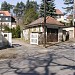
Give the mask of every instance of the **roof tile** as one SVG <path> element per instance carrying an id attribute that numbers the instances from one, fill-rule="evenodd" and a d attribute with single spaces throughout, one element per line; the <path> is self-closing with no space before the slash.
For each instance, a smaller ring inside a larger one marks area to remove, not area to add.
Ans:
<path id="1" fill-rule="evenodd" d="M 63 16 L 63 13 L 58 9 L 56 9 L 56 14 L 59 14 L 57 15 L 62 14 Z"/>
<path id="2" fill-rule="evenodd" d="M 0 14 L 4 14 L 4 16 L 11 16 L 9 12 L 7 11 L 0 11 Z"/>
<path id="3" fill-rule="evenodd" d="M 65 25 L 61 23 L 53 18 L 49 16 L 47 16 L 46 19 L 46 23 L 52 25 Z M 41 18 L 40 18 L 29 24 L 30 25 L 35 25 L 44 23 L 44 17 L 43 17 Z"/>

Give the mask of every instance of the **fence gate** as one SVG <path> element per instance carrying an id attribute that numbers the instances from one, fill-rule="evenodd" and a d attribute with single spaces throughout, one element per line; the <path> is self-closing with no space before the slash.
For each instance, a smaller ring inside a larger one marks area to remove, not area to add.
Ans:
<path id="1" fill-rule="evenodd" d="M 38 45 L 38 33 L 30 33 L 30 44 L 34 44 Z"/>

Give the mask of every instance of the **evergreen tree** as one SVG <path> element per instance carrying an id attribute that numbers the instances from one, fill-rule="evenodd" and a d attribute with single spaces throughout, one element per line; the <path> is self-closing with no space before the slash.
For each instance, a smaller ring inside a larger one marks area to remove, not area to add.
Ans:
<path id="1" fill-rule="evenodd" d="M 31 1 L 27 0 L 26 7 L 26 11 L 31 8 L 34 8 L 36 12 L 38 9 L 38 5 L 36 1 Z"/>
<path id="2" fill-rule="evenodd" d="M 38 5 L 37 2 L 33 1 L 31 1 L 27 0 L 25 13 L 24 15 L 24 19 L 23 17 L 24 21 L 23 19 L 24 24 L 28 24 L 37 19 L 38 17 L 38 11 L 37 13 L 38 9 Z"/>
<path id="3" fill-rule="evenodd" d="M 21 36 L 21 30 L 19 25 L 17 26 L 15 32 L 16 30 L 16 38 L 20 38 Z"/>
<path id="4" fill-rule="evenodd" d="M 15 10 L 13 10 L 17 17 L 18 16 L 22 16 L 23 14 L 24 9 L 25 11 L 25 5 L 22 1 L 19 3 L 17 3 L 14 9 Z"/>
<path id="5" fill-rule="evenodd" d="M 9 11 L 10 13 L 10 9 L 14 8 L 12 7 L 14 6 L 10 4 L 5 1 L 1 4 L 1 10 Z"/>
<path id="6" fill-rule="evenodd" d="M 66 11 L 66 13 L 71 13 L 73 10 L 73 6 L 74 0 L 63 0 L 65 5 L 66 5 L 65 8 L 63 6 L 63 9 L 67 10 Z"/>
<path id="7" fill-rule="evenodd" d="M 29 0 L 27 0 L 26 5 L 26 9 L 25 7 L 26 10 L 29 9 Z"/>
<path id="8" fill-rule="evenodd" d="M 56 0 L 49 0 L 51 1 L 46 1 L 46 16 L 50 16 L 53 17 L 55 13 L 55 6 L 54 1 Z M 44 0 L 42 0 L 42 2 L 40 8 L 40 17 L 43 17 L 44 15 Z"/>
<path id="9" fill-rule="evenodd" d="M 38 18 L 38 14 L 35 10 L 34 8 L 31 8 L 27 10 L 24 17 L 24 24 L 28 24 L 37 19 Z"/>

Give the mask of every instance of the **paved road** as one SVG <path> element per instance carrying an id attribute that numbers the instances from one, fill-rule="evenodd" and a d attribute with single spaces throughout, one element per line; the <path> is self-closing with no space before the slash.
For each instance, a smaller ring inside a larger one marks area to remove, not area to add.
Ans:
<path id="1" fill-rule="evenodd" d="M 33 45 L 25 44 L 23 41 L 19 40 L 13 40 L 13 43 L 15 48 L 18 52 L 18 57 L 15 59 L 1 60 L 0 63 L 0 75 L 75 75 L 75 43 L 73 42 L 69 42 L 58 44 L 57 44 L 54 46 L 53 46 L 46 48 L 41 47 Z"/>

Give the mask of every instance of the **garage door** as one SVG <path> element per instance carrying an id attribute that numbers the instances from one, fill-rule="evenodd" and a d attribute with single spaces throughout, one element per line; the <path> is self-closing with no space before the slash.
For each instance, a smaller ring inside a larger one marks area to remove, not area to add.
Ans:
<path id="1" fill-rule="evenodd" d="M 47 42 L 58 42 L 58 29 L 54 29 L 48 28 L 47 31 Z"/>

